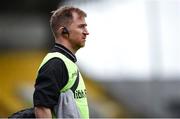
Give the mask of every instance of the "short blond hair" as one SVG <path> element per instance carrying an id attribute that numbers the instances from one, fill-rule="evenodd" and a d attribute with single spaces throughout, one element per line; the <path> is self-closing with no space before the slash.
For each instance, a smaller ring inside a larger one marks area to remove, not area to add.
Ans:
<path id="1" fill-rule="evenodd" d="M 81 16 L 79 17 L 86 17 L 87 15 L 84 11 L 76 7 L 70 6 L 64 6 L 60 7 L 56 10 L 51 12 L 53 13 L 50 19 L 50 26 L 55 36 L 57 35 L 57 31 L 60 27 L 67 26 L 71 24 L 73 20 L 73 15 L 72 13 L 74 12 L 78 14 L 79 15 Z"/>

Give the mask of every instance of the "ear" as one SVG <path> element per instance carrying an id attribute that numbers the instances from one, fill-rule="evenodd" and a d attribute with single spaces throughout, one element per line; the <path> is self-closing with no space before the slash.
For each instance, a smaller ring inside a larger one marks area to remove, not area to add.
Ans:
<path id="1" fill-rule="evenodd" d="M 60 27 L 57 31 L 58 35 L 64 34 L 63 33 L 63 31 L 64 27 Z"/>
<path id="2" fill-rule="evenodd" d="M 68 34 L 69 36 L 69 32 L 67 28 L 65 27 L 64 26 L 62 33 L 63 34 Z"/>

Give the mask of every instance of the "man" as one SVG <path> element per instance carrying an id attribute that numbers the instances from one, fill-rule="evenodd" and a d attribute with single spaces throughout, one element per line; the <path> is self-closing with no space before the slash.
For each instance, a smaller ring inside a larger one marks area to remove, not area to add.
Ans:
<path id="1" fill-rule="evenodd" d="M 35 109 L 35 114 L 36 118 L 51 118 L 53 114 L 53 109 L 55 105 L 58 105 L 58 100 L 61 88 L 62 89 L 63 89 L 70 79 L 69 72 L 70 74 L 71 67 L 67 66 L 70 65 L 64 61 L 68 59 L 75 64 L 76 60 L 75 53 L 76 53 L 78 49 L 85 46 L 86 36 L 89 35 L 89 34 L 86 27 L 87 25 L 85 20 L 86 14 L 85 12 L 78 8 L 77 8 L 70 6 L 63 6 L 53 12 L 53 16 L 52 14 L 50 21 L 50 25 L 55 39 L 55 45 L 48 54 L 53 54 L 53 57 L 49 58 L 48 60 L 41 64 L 36 81 L 35 85 L 35 89 L 34 93 L 33 98 Z M 75 97 L 74 97 L 77 103 L 76 102 L 78 109 L 79 109 L 81 118 L 88 118 L 89 116 L 87 101 L 86 96 L 86 90 L 81 76 L 80 74 L 79 83 L 77 89 L 73 92 Z M 83 96 L 76 96 L 75 92 L 77 93 L 80 89 L 82 95 L 83 92 Z M 59 58 L 59 56 L 54 56 L 58 53 L 60 56 L 62 55 L 66 57 L 65 60 L 63 58 Z M 85 106 L 83 108 L 82 105 L 83 105 Z M 81 105 L 81 103 L 85 103 L 83 104 Z"/>

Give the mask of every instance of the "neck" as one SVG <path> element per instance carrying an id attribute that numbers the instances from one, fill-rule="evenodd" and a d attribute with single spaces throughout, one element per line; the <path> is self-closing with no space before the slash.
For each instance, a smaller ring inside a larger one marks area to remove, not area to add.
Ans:
<path id="1" fill-rule="evenodd" d="M 75 55 L 75 54 L 77 50 L 74 50 L 71 45 L 67 42 L 65 41 L 67 40 L 56 40 L 55 42 L 58 44 L 60 44 L 67 48 L 69 50 Z"/>

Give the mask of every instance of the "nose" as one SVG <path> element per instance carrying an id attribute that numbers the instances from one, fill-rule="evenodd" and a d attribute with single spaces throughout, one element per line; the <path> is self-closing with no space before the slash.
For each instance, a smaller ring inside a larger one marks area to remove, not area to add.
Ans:
<path id="1" fill-rule="evenodd" d="M 89 33 L 87 29 L 88 28 L 85 28 L 83 33 L 86 35 L 89 35 Z"/>

